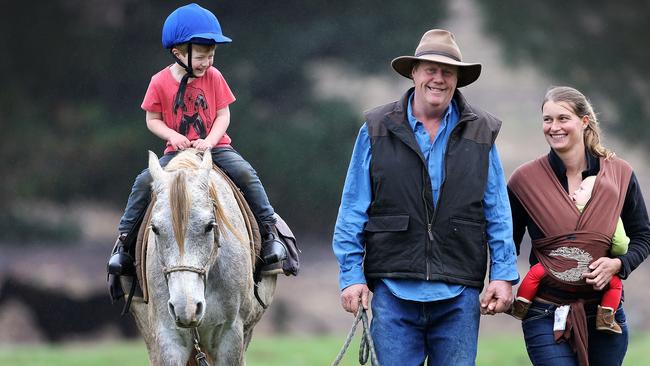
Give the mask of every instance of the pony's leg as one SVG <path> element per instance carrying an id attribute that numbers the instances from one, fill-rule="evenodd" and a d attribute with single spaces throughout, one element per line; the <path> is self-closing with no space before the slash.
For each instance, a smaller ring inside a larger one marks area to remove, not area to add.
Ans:
<path id="1" fill-rule="evenodd" d="M 191 342 L 189 339 L 189 332 L 186 340 L 177 331 L 166 329 L 160 329 L 157 333 L 155 341 L 149 349 L 149 357 L 152 366 L 185 366 L 190 358 L 191 348 L 190 349 Z"/>
<path id="2" fill-rule="evenodd" d="M 244 344 L 243 325 L 241 321 L 236 321 L 231 328 L 227 329 L 222 333 L 220 341 L 213 356 L 215 360 L 215 366 L 245 365 L 244 356 Z"/>
<path id="3" fill-rule="evenodd" d="M 248 321 L 244 327 L 244 350 L 246 350 L 251 340 L 254 326 L 257 324 L 265 312 L 265 309 L 260 305 L 256 299 L 252 299 L 253 305 L 252 310 L 248 317 Z M 258 294 L 264 303 L 268 306 L 272 304 L 276 286 L 277 275 L 268 275 L 262 276 L 262 280 L 258 286 Z"/>

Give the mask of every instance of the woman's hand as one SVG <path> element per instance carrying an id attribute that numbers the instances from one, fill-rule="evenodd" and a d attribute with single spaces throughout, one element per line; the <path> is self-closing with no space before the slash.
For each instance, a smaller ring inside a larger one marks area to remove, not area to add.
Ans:
<path id="1" fill-rule="evenodd" d="M 592 285 L 594 289 L 599 291 L 604 289 L 609 283 L 613 276 L 619 272 L 622 266 L 621 260 L 617 258 L 601 257 L 589 265 L 591 272 L 589 273 L 583 273 L 582 277 L 585 278 L 587 284 Z"/>

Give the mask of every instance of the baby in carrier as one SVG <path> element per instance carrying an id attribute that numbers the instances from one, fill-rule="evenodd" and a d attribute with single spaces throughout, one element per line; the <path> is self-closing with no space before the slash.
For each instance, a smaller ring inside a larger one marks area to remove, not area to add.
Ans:
<path id="1" fill-rule="evenodd" d="M 618 276 L 614 275 L 610 281 L 609 286 L 604 290 L 602 299 L 597 311 L 596 326 L 598 330 L 619 334 L 623 333 L 620 327 L 614 320 L 614 315 L 621 300 L 622 290 L 622 281 Z M 514 317 L 520 320 L 524 318 L 537 292 L 540 282 L 546 275 L 545 269 L 540 262 L 532 266 L 518 289 L 517 295 L 510 314 Z M 571 194 L 571 198 L 575 203 L 577 208 L 582 212 L 590 200 L 596 177 L 597 176 L 590 176 L 584 179 L 576 191 Z M 627 236 L 624 229 L 622 221 L 619 217 L 612 239 L 612 244 L 610 250 L 610 255 L 617 256 L 626 254 L 630 240 Z"/>

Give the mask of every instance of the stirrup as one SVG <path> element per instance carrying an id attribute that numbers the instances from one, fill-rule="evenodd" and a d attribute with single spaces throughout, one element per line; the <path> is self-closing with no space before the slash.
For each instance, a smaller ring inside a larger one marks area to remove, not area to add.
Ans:
<path id="1" fill-rule="evenodd" d="M 113 275 L 121 276 L 122 275 L 131 276 L 135 275 L 135 270 L 134 259 L 128 252 L 124 244 L 124 239 L 126 238 L 126 234 L 121 234 L 116 241 L 112 254 L 107 264 L 107 273 Z"/>
<path id="2" fill-rule="evenodd" d="M 262 261 L 265 265 L 271 265 L 282 261 L 287 258 L 287 249 L 285 245 L 274 233 L 270 233 L 266 239 L 262 244 L 261 252 L 260 254 Z"/>

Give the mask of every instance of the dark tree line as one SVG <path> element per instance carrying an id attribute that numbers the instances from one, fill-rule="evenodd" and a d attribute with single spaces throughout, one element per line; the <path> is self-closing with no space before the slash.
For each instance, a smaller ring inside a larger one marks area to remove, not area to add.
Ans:
<path id="1" fill-rule="evenodd" d="M 617 2 L 602 0 L 563 1 L 559 0 L 537 1 L 523 3 L 513 0 L 479 0 L 486 21 L 485 29 L 501 42 L 509 61 L 515 64 L 531 63 L 560 83 L 570 85 L 582 90 L 586 95 L 607 102 L 594 107 L 608 117 L 604 127 L 633 143 L 643 143 L 650 138 L 650 105 L 647 101 L 650 96 L 650 49 L 646 46 L 648 42 L 648 31 L 647 20 L 650 15 L 650 1 L 642 0 L 627 2 Z"/>
<path id="2" fill-rule="evenodd" d="M 23 219 L 12 214 L 11 203 L 24 199 L 45 199 L 66 202 L 80 198 L 110 202 L 122 209 L 135 175 L 146 166 L 148 148 L 161 154 L 164 145 L 146 129 L 140 105 L 151 75 L 172 61 L 161 45 L 160 34 L 164 18 L 183 2 L 121 0 L 108 2 L 97 0 L 53 0 L 37 5 L 21 1 L 2 11 L 0 26 L 7 54 L 0 61 L 4 73 L 0 107 L 4 113 L 0 168 L 5 172 L 0 184 L 0 227 L 7 236 L 18 228 L 28 228 Z M 437 26 L 446 14 L 446 2 L 442 0 L 421 3 L 335 0 L 324 2 L 287 0 L 274 2 L 220 1 L 200 2 L 217 15 L 224 31 L 234 42 L 217 48 L 215 64 L 225 75 L 238 100 L 231 107 L 231 134 L 235 146 L 257 169 L 276 208 L 299 233 L 322 234 L 330 232 L 336 212 L 353 140 L 362 121 L 358 108 L 340 100 L 318 100 L 312 95 L 307 66 L 313 61 L 336 60 L 363 74 L 389 71 L 389 62 L 395 55 L 412 52 L 419 36 L 427 29 Z"/>
<path id="3" fill-rule="evenodd" d="M 0 60 L 3 76 L 0 96 L 1 126 L 0 230 L 6 235 L 22 231 L 47 237 L 53 233 L 12 213 L 12 203 L 25 199 L 67 202 L 80 198 L 104 201 L 122 209 L 135 175 L 146 166 L 146 149 L 161 153 L 164 145 L 145 128 L 144 114 L 139 107 L 151 75 L 172 61 L 161 45 L 160 32 L 165 17 L 183 2 L 141 0 L 55 0 L 41 3 L 17 2 L 1 11 L 0 29 L 6 54 Z M 271 2 L 233 1 L 200 2 L 219 17 L 224 32 L 234 43 L 218 47 L 214 64 L 224 73 L 238 100 L 233 104 L 230 131 L 235 146 L 257 169 L 276 208 L 300 234 L 326 234 L 331 231 L 353 142 L 362 119 L 359 107 L 340 100 L 317 100 L 312 92 L 309 66 L 316 61 L 331 60 L 361 74 L 390 73 L 389 62 L 396 55 L 412 53 L 419 36 L 427 29 L 439 27 L 448 16 L 447 1 L 388 2 L 365 0 L 354 1 L 334 0 L 319 2 L 288 0 Z M 650 52 L 645 45 L 646 32 L 645 21 L 650 13 L 649 0 L 621 3 L 602 0 L 519 2 L 512 0 L 484 0 L 476 2 L 483 12 L 485 30 L 503 44 L 507 59 L 514 63 L 531 63 L 554 79 L 584 90 L 589 95 L 607 100 L 608 125 L 630 141 L 641 142 L 650 138 L 648 123 L 650 109 L 645 101 L 650 92 Z"/>

